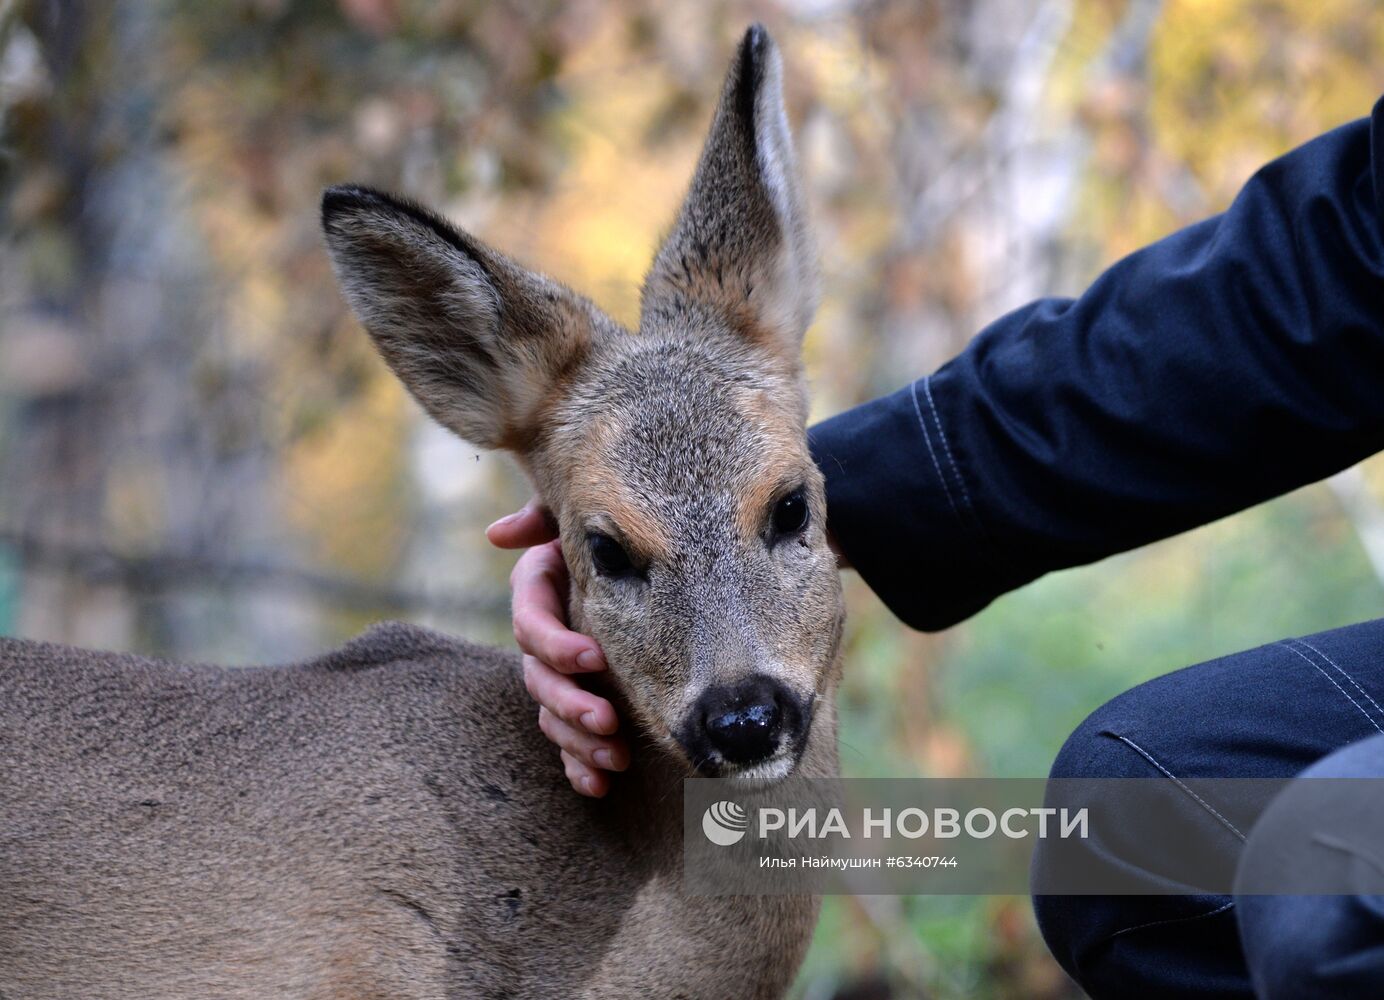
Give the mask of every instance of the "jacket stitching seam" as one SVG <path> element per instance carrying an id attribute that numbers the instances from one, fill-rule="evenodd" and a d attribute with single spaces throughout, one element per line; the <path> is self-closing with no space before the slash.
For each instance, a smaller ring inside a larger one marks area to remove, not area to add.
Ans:
<path id="1" fill-rule="evenodd" d="M 1002 577 L 1021 576 L 1029 580 L 1034 574 L 1019 573 L 1004 551 L 997 543 L 981 517 L 972 499 L 964 477 L 952 450 L 930 387 L 931 375 L 921 378 L 929 410 L 936 425 L 948 462 L 962 496 L 966 518 L 954 503 L 953 508 L 962 524 L 982 542 L 981 553 L 992 569 Z M 918 410 L 917 385 L 916 380 L 912 387 L 915 409 Z M 918 418 L 926 433 L 926 421 L 919 409 Z M 939 476 L 944 474 L 939 467 Z"/>
<path id="2" fill-rule="evenodd" d="M 965 520 L 961 515 L 946 476 L 939 462 L 931 440 L 931 436 L 920 408 L 917 391 L 917 381 L 911 384 L 911 395 L 916 417 L 922 430 L 929 454 L 954 515 L 961 524 L 965 527 Z"/>
<path id="3" fill-rule="evenodd" d="M 950 467 L 958 482 L 965 506 L 978 521 L 979 519 L 964 479 L 961 474 L 953 454 L 930 388 L 931 375 L 922 380 L 929 411 L 937 425 L 941 442 Z M 916 387 L 915 389 L 915 404 L 916 402 Z"/>

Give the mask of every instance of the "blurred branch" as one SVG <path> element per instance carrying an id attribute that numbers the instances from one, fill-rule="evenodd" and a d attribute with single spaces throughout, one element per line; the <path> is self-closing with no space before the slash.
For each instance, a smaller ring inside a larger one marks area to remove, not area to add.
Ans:
<path id="1" fill-rule="evenodd" d="M 324 602 L 348 611 L 436 612 L 454 614 L 508 614 L 508 599 L 501 595 L 474 596 L 397 587 L 339 577 L 299 567 L 262 562 L 214 559 L 196 554 L 165 552 L 141 554 L 121 553 L 107 547 L 64 543 L 27 533 L 0 529 L 0 545 L 10 546 L 24 564 L 68 573 L 91 583 L 114 583 L 136 593 L 158 593 L 200 585 L 209 587 L 262 588 L 308 592 Z"/>

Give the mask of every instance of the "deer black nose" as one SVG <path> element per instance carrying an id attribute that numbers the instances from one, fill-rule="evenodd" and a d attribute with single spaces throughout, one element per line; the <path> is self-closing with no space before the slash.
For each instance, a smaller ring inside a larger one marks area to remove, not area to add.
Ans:
<path id="1" fill-rule="evenodd" d="M 780 685 L 770 677 L 754 676 L 735 685 L 712 688 L 705 693 L 699 703 L 700 716 L 706 739 L 722 758 L 732 763 L 743 765 L 755 763 L 772 755 L 777 748 L 784 717 L 785 693 Z"/>

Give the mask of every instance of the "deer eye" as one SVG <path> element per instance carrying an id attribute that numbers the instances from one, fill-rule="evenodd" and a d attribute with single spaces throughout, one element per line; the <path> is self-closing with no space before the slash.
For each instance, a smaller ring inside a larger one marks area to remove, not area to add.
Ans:
<path id="1" fill-rule="evenodd" d="M 779 499 L 775 505 L 772 515 L 772 523 L 773 535 L 777 538 L 800 533 L 806 526 L 809 520 L 809 507 L 800 488 Z"/>
<path id="2" fill-rule="evenodd" d="M 588 537 L 592 561 L 598 573 L 603 576 L 615 578 L 629 575 L 633 570 L 633 565 L 628 554 L 620 544 L 609 536 L 598 533 L 592 533 Z"/>

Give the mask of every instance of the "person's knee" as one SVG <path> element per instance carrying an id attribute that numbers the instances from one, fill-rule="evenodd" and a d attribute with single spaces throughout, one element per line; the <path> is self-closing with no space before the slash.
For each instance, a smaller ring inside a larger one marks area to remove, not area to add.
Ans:
<path id="1" fill-rule="evenodd" d="M 1160 913 L 1150 912 L 1149 900 L 1138 897 L 1094 896 L 1088 893 L 1112 867 L 1120 864 L 1103 838 L 1059 842 L 1036 841 L 1031 870 L 1032 903 L 1041 936 L 1064 969 L 1089 991 L 1093 989 L 1091 959 L 1110 935 L 1122 928 L 1162 918 Z M 1073 811 L 1098 807 L 1102 789 L 1099 779 L 1149 776 L 1148 764 L 1118 737 L 1156 709 L 1143 687 L 1129 690 L 1092 712 L 1065 740 L 1051 767 L 1046 806 Z M 1091 879 L 1091 885 L 1080 887 L 1082 879 Z"/>
<path id="2" fill-rule="evenodd" d="M 1061 964 L 1093 996 L 1129 996 L 1129 982 L 1147 982 L 1173 996 L 1184 972 L 1228 982 L 1246 977 L 1235 907 L 1227 895 L 1141 895 L 1167 892 L 1168 876 L 1190 861 L 1215 878 L 1177 879 L 1184 885 L 1227 885 L 1260 806 L 1252 800 L 1193 794 L 1200 780 L 1230 777 L 1284 779 L 1316 759 L 1322 740 L 1360 726 L 1348 713 L 1338 727 L 1330 727 L 1332 701 L 1303 695 L 1285 703 L 1281 691 L 1298 691 L 1305 665 L 1295 651 L 1280 644 L 1250 650 L 1165 675 L 1127 691 L 1098 708 L 1065 741 L 1050 771 L 1049 806 L 1057 794 L 1069 808 L 1089 804 L 1105 818 L 1081 844 L 1054 846 L 1038 841 L 1033 864 L 1034 909 L 1042 935 Z M 1139 813 L 1122 822 L 1109 808 L 1108 794 L 1124 783 L 1100 781 L 1109 778 L 1152 778 L 1139 784 Z M 1300 975 L 1315 946 L 1282 949 L 1283 976 Z M 1087 877 L 1086 893 L 1134 893 L 1130 895 L 1077 895 L 1065 888 L 1074 871 Z M 1334 761 L 1336 766 L 1355 765 L 1368 750 L 1358 748 Z M 1314 941 L 1324 922 L 1298 931 L 1299 941 Z M 1149 836 L 1147 816 L 1158 815 L 1160 836 Z M 1356 896 L 1355 918 L 1370 900 Z M 1328 963 L 1309 974 L 1341 971 Z M 1343 939 L 1337 934 L 1330 941 L 1339 949 Z M 1091 887 L 1119 883 L 1119 890 Z M 1247 675 L 1259 681 L 1246 687 Z"/>
<path id="3" fill-rule="evenodd" d="M 1197 715 L 1188 709 L 1190 674 L 1168 675 L 1126 691 L 1095 710 L 1066 739 L 1051 768 L 1046 806 L 1071 810 L 1084 809 L 1101 820 L 1091 825 L 1089 836 L 1076 841 L 1036 843 L 1031 875 L 1035 916 L 1044 941 L 1066 971 L 1093 996 L 1130 996 L 1131 980 L 1155 984 L 1140 997 L 1177 984 L 1175 955 L 1195 955 L 1200 968 L 1216 964 L 1215 948 L 1235 955 L 1235 924 L 1227 896 L 1166 894 L 1167 845 L 1144 836 L 1147 812 L 1155 803 L 1161 817 L 1182 816 L 1185 836 L 1206 841 L 1208 854 L 1224 854 L 1229 872 L 1239 842 L 1225 826 L 1195 803 L 1172 776 L 1181 768 L 1180 747 L 1196 739 Z M 1146 779 L 1137 783 L 1106 779 Z"/>
<path id="4" fill-rule="evenodd" d="M 1099 828 L 1078 840 L 1061 843 L 1038 840 L 1033 861 L 1033 889 L 1040 894 L 1046 888 L 1067 889 L 1083 867 L 1094 873 L 1109 868 L 1112 862 L 1123 868 L 1121 854 L 1130 844 L 1128 832 L 1118 820 L 1128 796 L 1121 793 L 1133 785 L 1109 779 L 1162 778 L 1156 758 L 1144 748 L 1145 733 L 1153 730 L 1168 714 L 1164 706 L 1166 686 L 1156 681 L 1128 690 L 1094 710 L 1065 740 L 1050 770 L 1045 805 L 1074 815 L 1083 810 L 1102 819 Z M 1165 725 L 1161 736 L 1175 740 L 1178 736 L 1173 728 Z M 1092 883 L 1080 891 L 1113 891 Z M 1147 794 L 1133 800 L 1136 807 L 1149 801 Z"/>
<path id="5" fill-rule="evenodd" d="M 1094 711 L 1067 737 L 1057 755 L 1050 771 L 1049 778 L 1078 781 L 1089 779 L 1149 777 L 1150 762 L 1135 749 L 1144 733 L 1157 728 L 1167 738 L 1176 739 L 1176 713 L 1171 711 L 1169 702 L 1175 693 L 1167 678 L 1158 678 L 1128 690 L 1106 702 Z"/>

